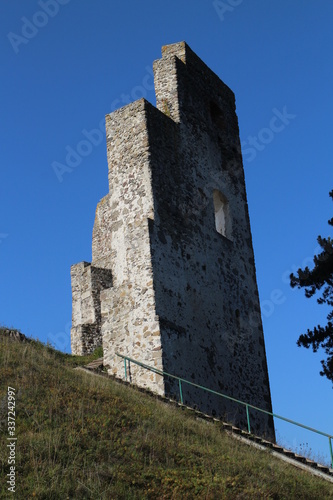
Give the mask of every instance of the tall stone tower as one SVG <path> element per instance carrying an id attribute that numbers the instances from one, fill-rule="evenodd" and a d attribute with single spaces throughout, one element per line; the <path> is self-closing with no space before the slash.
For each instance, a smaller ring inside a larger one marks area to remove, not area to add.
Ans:
<path id="1" fill-rule="evenodd" d="M 162 58 L 154 62 L 156 107 L 142 98 L 106 116 L 107 153 L 109 168 L 109 194 L 98 203 L 93 232 L 92 263 L 81 262 L 71 268 L 73 297 L 72 353 L 84 354 L 103 344 L 104 362 L 112 375 L 124 379 L 124 365 L 117 352 L 154 367 L 259 407 L 271 412 L 271 400 L 250 227 L 234 94 L 193 52 L 185 42 L 162 47 Z M 185 384 L 183 390 L 184 402 L 245 427 L 245 408 Z M 145 370 L 132 363 L 128 373 L 133 383 L 157 393 L 178 396 L 179 387 L 173 380 Z M 250 416 L 254 432 L 275 439 L 272 417 L 252 412 Z"/>

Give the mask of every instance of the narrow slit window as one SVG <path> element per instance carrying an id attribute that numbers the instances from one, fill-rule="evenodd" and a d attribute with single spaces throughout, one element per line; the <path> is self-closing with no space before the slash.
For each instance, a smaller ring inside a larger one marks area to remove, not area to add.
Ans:
<path id="1" fill-rule="evenodd" d="M 215 223 L 216 231 L 223 236 L 231 240 L 232 240 L 232 231 L 230 213 L 229 204 L 227 198 L 218 190 L 214 190 L 213 193 L 214 208 L 215 214 Z"/>

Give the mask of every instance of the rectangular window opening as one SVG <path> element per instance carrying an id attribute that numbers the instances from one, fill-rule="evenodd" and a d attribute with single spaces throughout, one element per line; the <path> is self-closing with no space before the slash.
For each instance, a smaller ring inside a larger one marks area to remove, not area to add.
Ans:
<path id="1" fill-rule="evenodd" d="M 232 241 L 232 228 L 230 212 L 229 203 L 226 197 L 220 191 L 215 189 L 213 191 L 213 195 L 215 218 L 215 223 L 216 231 L 223 236 Z"/>

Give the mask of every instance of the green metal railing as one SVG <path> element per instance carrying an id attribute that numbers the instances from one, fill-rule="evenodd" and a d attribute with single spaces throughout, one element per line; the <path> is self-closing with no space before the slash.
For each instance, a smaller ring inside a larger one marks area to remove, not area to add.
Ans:
<path id="1" fill-rule="evenodd" d="M 251 433 L 249 409 L 252 409 L 297 426 L 328 438 L 331 461 L 331 466 L 333 469 L 333 452 L 332 443 L 333 435 L 328 434 L 295 421 L 252 405 L 237 399 L 218 392 L 203 386 L 199 385 L 177 376 L 168 373 L 140 362 L 116 352 L 116 355 L 124 360 L 125 379 L 127 382 L 127 363 L 133 363 L 141 367 L 160 375 L 169 377 L 178 380 L 179 386 L 180 401 L 183 405 L 183 397 L 182 384 L 187 384 L 213 394 L 237 403 L 246 407 L 247 424 L 248 432 Z"/>

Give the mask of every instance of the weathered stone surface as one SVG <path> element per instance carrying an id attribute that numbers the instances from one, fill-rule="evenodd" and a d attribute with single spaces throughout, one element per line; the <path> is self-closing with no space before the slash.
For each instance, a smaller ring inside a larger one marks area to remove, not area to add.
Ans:
<path id="1" fill-rule="evenodd" d="M 8 339 L 12 341 L 23 342 L 31 342 L 31 339 L 25 336 L 25 334 L 24 334 L 19 331 L 15 329 L 4 327 L 0 327 L 0 340 L 3 339 Z"/>
<path id="2" fill-rule="evenodd" d="M 162 47 L 162 58 L 154 63 L 155 86 L 157 107 L 141 99 L 106 116 L 107 150 L 109 169 L 109 193 L 97 206 L 93 237 L 93 264 L 81 263 L 72 267 L 73 309 L 72 352 L 87 352 L 96 344 L 103 342 L 104 363 L 115 376 L 124 378 L 124 362 L 116 356 L 116 352 L 270 411 L 271 401 L 250 227 L 234 94 L 191 50 L 184 42 Z M 238 425 L 246 427 L 245 408 L 184 384 L 183 392 L 185 402 L 206 412 L 224 417 Z M 133 382 L 161 394 L 179 395 L 179 384 L 131 364 L 128 375 Z M 271 417 L 251 413 L 252 430 L 274 440 L 274 431 Z M 95 279 L 95 265 L 100 274 Z"/>
<path id="3" fill-rule="evenodd" d="M 72 295 L 72 318 L 71 341 L 72 354 L 84 355 L 93 352 L 96 347 L 101 346 L 102 342 L 101 327 L 101 312 L 100 291 L 111 286 L 112 286 L 112 272 L 108 269 L 98 268 L 86 262 L 82 262 L 71 267 Z"/>

